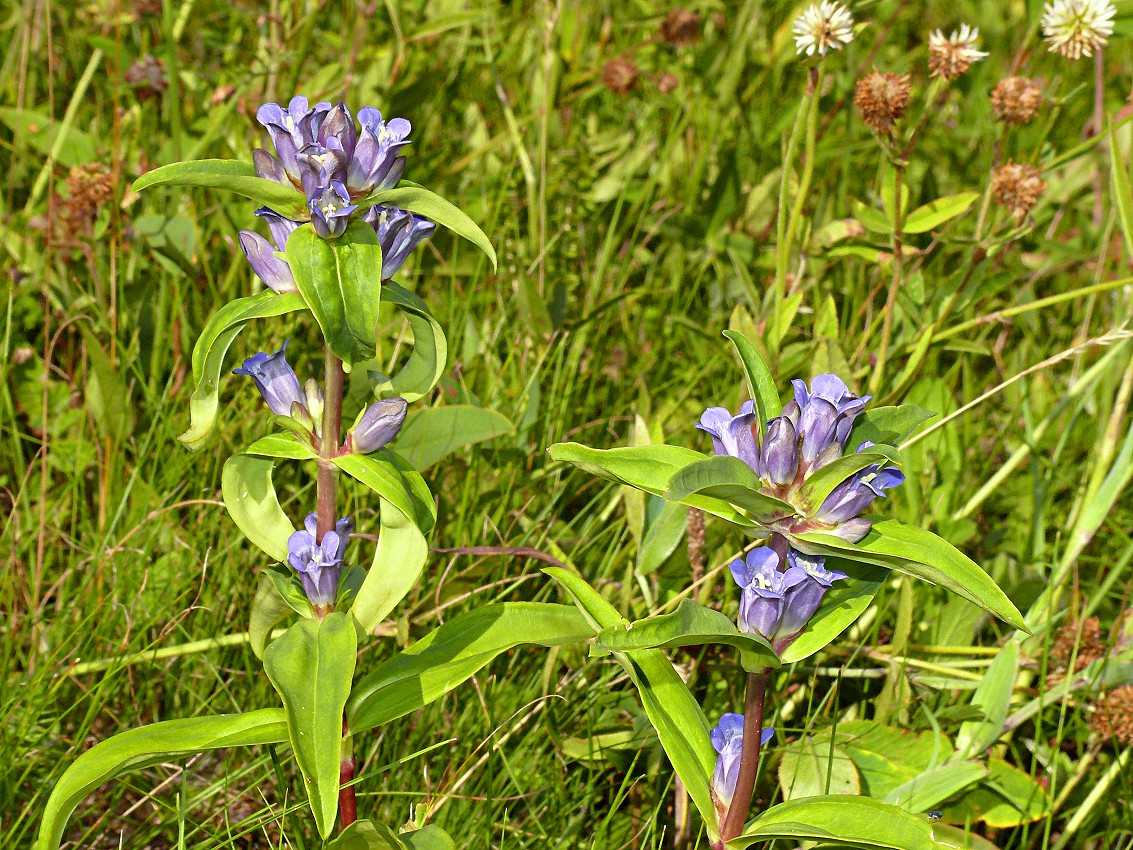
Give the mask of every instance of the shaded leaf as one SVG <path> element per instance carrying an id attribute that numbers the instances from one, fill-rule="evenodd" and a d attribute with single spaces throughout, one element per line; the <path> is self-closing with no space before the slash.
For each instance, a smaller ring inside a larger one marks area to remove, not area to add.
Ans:
<path id="1" fill-rule="evenodd" d="M 514 427 L 506 417 L 496 411 L 471 405 L 452 405 L 411 412 L 391 447 L 419 471 L 423 471 L 460 449 L 515 432 Z"/>
<path id="2" fill-rule="evenodd" d="M 234 522 L 249 540 L 276 561 L 284 561 L 288 555 L 287 540 L 296 529 L 280 506 L 272 482 L 273 459 L 238 453 L 225 462 L 222 473 L 222 498 Z"/>

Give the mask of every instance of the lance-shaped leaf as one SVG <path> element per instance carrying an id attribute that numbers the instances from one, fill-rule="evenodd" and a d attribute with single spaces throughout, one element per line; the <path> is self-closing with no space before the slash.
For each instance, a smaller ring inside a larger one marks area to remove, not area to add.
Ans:
<path id="1" fill-rule="evenodd" d="M 288 731 L 320 835 L 325 838 L 330 835 L 337 813 L 344 709 L 350 694 L 357 649 L 356 629 L 347 614 L 335 612 L 320 620 L 300 620 L 265 650 L 263 660 L 266 673 L 284 702 Z"/>
<path id="2" fill-rule="evenodd" d="M 250 320 L 273 317 L 303 309 L 306 305 L 299 293 L 277 294 L 269 289 L 255 295 L 232 301 L 216 312 L 206 324 L 194 347 L 192 362 L 195 390 L 190 400 L 190 428 L 177 438 L 190 449 L 200 449 L 216 424 L 220 381 L 223 373 L 223 362 L 232 343 Z"/>
<path id="3" fill-rule="evenodd" d="M 497 266 L 497 258 L 491 242 L 475 222 L 465 213 L 446 199 L 427 189 L 410 181 L 402 180 L 397 187 L 381 191 L 359 201 L 359 206 L 362 210 L 375 205 L 393 205 L 425 217 L 466 239 L 482 250 L 489 259 L 494 270 Z"/>
<path id="4" fill-rule="evenodd" d="M 908 214 L 904 221 L 903 231 L 908 234 L 920 234 L 940 226 L 965 213 L 981 197 L 977 192 L 965 192 L 941 198 L 919 207 Z"/>
<path id="5" fill-rule="evenodd" d="M 443 329 L 433 316 L 422 298 L 391 281 L 384 284 L 383 290 L 386 301 L 398 306 L 406 316 L 413 334 L 413 348 L 409 357 L 398 373 L 391 378 L 377 385 L 376 393 L 386 396 L 400 396 L 410 402 L 420 399 L 433 390 L 443 374 L 447 358 L 447 340 Z"/>
<path id="6" fill-rule="evenodd" d="M 350 609 L 362 632 L 370 634 L 409 592 L 418 581 L 428 557 L 428 544 L 416 521 L 385 498 L 380 498 L 380 532 L 372 565 L 356 595 Z"/>
<path id="7" fill-rule="evenodd" d="M 287 741 L 287 728 L 284 711 L 276 708 L 238 714 L 218 715 L 169 721 L 129 730 L 100 742 L 84 753 L 63 773 L 43 808 L 36 850 L 57 850 L 69 818 L 80 801 L 117 775 L 204 751 L 227 747 L 279 743 Z"/>
<path id="8" fill-rule="evenodd" d="M 961 761 L 944 764 L 928 770 L 894 788 L 885 796 L 885 801 L 897 805 L 910 812 L 923 812 L 933 808 L 955 795 L 970 785 L 983 779 L 988 776 L 988 769 L 972 761 Z"/>
<path id="9" fill-rule="evenodd" d="M 270 180 L 258 177 L 252 164 L 233 160 L 214 159 L 172 163 L 152 170 L 141 176 L 133 183 L 132 190 L 138 192 L 157 186 L 175 186 L 219 189 L 229 191 L 270 207 L 286 217 L 294 219 L 304 219 L 309 217 L 304 194 L 298 190 Z"/>
<path id="10" fill-rule="evenodd" d="M 639 446 L 604 450 L 587 447 L 577 443 L 569 442 L 552 445 L 548 450 L 553 460 L 569 463 L 604 479 L 631 486 L 660 497 L 668 487 L 669 481 L 676 472 L 694 462 L 704 460 L 706 456 L 691 449 L 668 445 Z"/>
<path id="11" fill-rule="evenodd" d="M 753 343 L 737 331 L 728 330 L 722 333 L 733 345 L 739 357 L 751 391 L 757 414 L 757 420 L 761 435 L 767 423 L 781 414 L 782 406 L 771 371 Z"/>
<path id="12" fill-rule="evenodd" d="M 245 450 L 245 454 L 250 454 L 279 459 L 308 460 L 315 460 L 317 456 L 313 449 L 290 432 L 280 432 L 266 436 L 254 442 Z"/>
<path id="13" fill-rule="evenodd" d="M 831 555 L 896 570 L 948 589 L 988 611 L 1014 627 L 1026 630 L 1023 618 L 1013 603 L 991 578 L 973 561 L 946 541 L 931 532 L 893 520 L 875 520 L 869 534 L 855 545 L 830 534 L 810 533 L 788 535 L 791 543 L 802 551 L 812 554 Z"/>
<path id="14" fill-rule="evenodd" d="M 718 818 L 711 792 L 711 777 L 715 768 L 716 754 L 710 739 L 710 726 L 699 704 L 664 653 L 656 648 L 614 654 L 636 686 L 646 712 L 670 761 L 704 820 L 711 840 L 715 841 L 719 834 Z M 626 622 L 612 605 L 580 577 L 564 569 L 549 568 L 542 570 L 563 587 L 586 616 L 595 634 Z"/>
<path id="15" fill-rule="evenodd" d="M 425 533 L 432 529 L 436 516 L 434 503 L 422 476 L 405 461 L 387 448 L 368 455 L 354 454 L 341 455 L 333 459 L 334 464 L 345 473 L 364 485 L 397 508 L 400 512 L 412 518 Z"/>
<path id="16" fill-rule="evenodd" d="M 295 530 L 290 520 L 279 505 L 272 480 L 274 461 L 270 458 L 238 453 L 226 461 L 222 473 L 222 499 L 234 522 L 249 540 L 276 561 L 284 561 L 288 553 L 287 540 Z"/>
<path id="17" fill-rule="evenodd" d="M 925 817 L 912 814 L 898 807 L 865 797 L 830 795 L 792 800 L 772 807 L 749 823 L 741 836 L 727 843 L 728 850 L 740 850 L 756 843 L 781 838 L 795 842 L 816 841 L 824 845 L 857 848 L 882 848 L 886 850 L 928 850 L 945 846 L 935 843 L 932 827 Z"/>
<path id="18" fill-rule="evenodd" d="M 477 443 L 491 440 L 514 432 L 514 426 L 506 417 L 496 411 L 471 405 L 448 405 L 415 411 L 409 414 L 391 447 L 418 471 L 423 471 L 458 450 Z"/>
<path id="19" fill-rule="evenodd" d="M 685 466 L 673 475 L 664 494 L 664 498 L 701 508 L 725 519 L 738 521 L 731 518 L 738 514 L 739 524 L 750 526 L 753 520 L 761 522 L 792 516 L 796 511 L 790 504 L 759 492 L 763 484 L 758 476 L 747 464 L 735 457 L 722 455 L 700 459 Z M 704 506 L 709 505 L 731 506 L 722 510 Z"/>
<path id="20" fill-rule="evenodd" d="M 741 633 L 730 619 L 719 611 L 702 606 L 690 599 L 684 599 L 673 612 L 603 629 L 597 636 L 595 643 L 600 649 L 622 652 L 645 649 L 655 649 L 714 644 L 725 644 L 739 649 L 744 659 L 745 669 L 778 668 L 780 660 L 768 642 L 762 636 Z"/>
<path id="21" fill-rule="evenodd" d="M 888 464 L 891 458 L 879 452 L 864 451 L 858 453 L 846 455 L 818 469 L 804 482 L 799 491 L 799 505 L 805 514 L 812 515 L 820 508 L 825 500 L 841 483 L 872 464 Z"/>
<path id="22" fill-rule="evenodd" d="M 502 652 L 526 644 L 549 647 L 583 641 L 593 635 L 593 630 L 575 607 L 531 602 L 494 603 L 459 615 L 438 628 L 363 678 L 356 684 L 347 707 L 347 719 L 350 732 L 357 733 L 389 722 L 433 701 L 472 676 Z"/>
<path id="23" fill-rule="evenodd" d="M 381 281 L 382 249 L 373 228 L 361 221 L 353 221 L 339 238 L 324 240 L 309 226 L 299 228 L 288 238 L 285 252 L 299 291 L 315 317 L 331 350 L 347 364 L 373 359 L 376 352 L 376 332 L 383 289 Z"/>
<path id="24" fill-rule="evenodd" d="M 914 404 L 905 404 L 898 406 L 886 406 L 866 409 L 856 420 L 846 443 L 852 450 L 866 441 L 881 445 L 898 447 L 914 433 L 925 422 L 937 415 Z"/>
<path id="25" fill-rule="evenodd" d="M 955 744 L 957 758 L 966 758 L 980 755 L 995 743 L 1003 733 L 1018 672 L 1019 641 L 1011 639 L 994 658 L 971 699 L 971 706 L 984 716 L 981 721 L 965 721 L 957 734 Z"/>
<path id="26" fill-rule="evenodd" d="M 836 582 L 824 595 L 820 606 L 799 636 L 782 652 L 781 659 L 783 663 L 796 663 L 816 653 L 831 643 L 862 614 L 876 596 L 883 584 L 887 573 L 881 568 L 849 562 L 839 558 L 830 558 L 826 563 L 826 569 L 843 571 L 848 578 Z"/>

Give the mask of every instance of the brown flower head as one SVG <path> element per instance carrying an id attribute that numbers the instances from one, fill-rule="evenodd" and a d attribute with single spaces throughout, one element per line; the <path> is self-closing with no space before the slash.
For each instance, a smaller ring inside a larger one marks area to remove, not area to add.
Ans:
<path id="1" fill-rule="evenodd" d="M 883 135 L 890 135 L 896 122 L 902 117 L 908 105 L 911 88 L 909 76 L 875 71 L 858 81 L 854 101 L 865 123 L 876 132 Z"/>
<path id="2" fill-rule="evenodd" d="M 135 89 L 135 93 L 139 100 L 145 100 L 162 94 L 168 86 L 165 76 L 164 67 L 161 61 L 151 55 L 147 55 L 131 64 L 125 75 L 125 82 Z"/>
<path id="3" fill-rule="evenodd" d="M 1073 672 L 1078 672 L 1106 653 L 1106 646 L 1101 634 L 1099 617 L 1089 617 L 1080 622 L 1068 621 L 1062 626 L 1051 647 L 1050 660 L 1052 673 L 1063 674 L 1070 671 L 1073 659 Z"/>
<path id="4" fill-rule="evenodd" d="M 1094 711 L 1090 718 L 1090 726 L 1102 739 L 1113 740 L 1125 746 L 1133 745 L 1133 685 L 1124 685 L 1111 691 L 1094 706 Z"/>
<path id="5" fill-rule="evenodd" d="M 1026 77 L 1012 76 L 1000 81 L 991 94 L 991 105 L 996 119 L 1010 125 L 1022 125 L 1030 122 L 1043 104 L 1044 98 L 1041 87 L 1034 81 Z"/>
<path id="6" fill-rule="evenodd" d="M 624 57 L 618 57 L 607 61 L 602 70 L 602 79 L 604 84 L 610 91 L 624 96 L 636 86 L 639 76 L 639 69 L 631 59 Z"/>
<path id="7" fill-rule="evenodd" d="M 663 41 L 672 47 L 680 47 L 695 44 L 701 38 L 701 17 L 699 13 L 681 8 L 674 8 L 666 16 L 660 26 L 660 34 Z"/>
<path id="8" fill-rule="evenodd" d="M 929 35 L 929 66 L 932 76 L 941 78 L 948 81 L 955 80 L 966 72 L 973 63 L 987 57 L 988 54 L 977 49 L 979 34 L 978 28 L 972 28 L 964 23 L 959 30 L 946 37 L 940 29 Z"/>
<path id="9" fill-rule="evenodd" d="M 134 13 L 139 17 L 148 15 L 155 16 L 162 14 L 163 8 L 163 0 L 133 0 L 132 5 Z"/>
<path id="10" fill-rule="evenodd" d="M 1009 162 L 995 171 L 992 177 L 992 187 L 993 197 L 996 203 L 1010 210 L 1017 224 L 1021 224 L 1044 192 L 1047 185 L 1038 168 L 1030 164 Z"/>

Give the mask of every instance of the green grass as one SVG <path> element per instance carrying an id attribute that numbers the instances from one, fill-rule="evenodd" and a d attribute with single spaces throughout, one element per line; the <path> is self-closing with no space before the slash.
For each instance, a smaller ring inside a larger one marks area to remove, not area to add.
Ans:
<path id="1" fill-rule="evenodd" d="M 165 189 L 132 196 L 127 185 L 145 168 L 183 158 L 245 158 L 262 142 L 255 106 L 302 92 L 409 117 L 415 125 L 407 175 L 461 204 L 492 238 L 501 260 L 496 274 L 469 244 L 438 234 L 403 281 L 429 301 L 449 335 L 451 366 L 434 402 L 476 402 L 515 421 L 518 433 L 449 458 L 426 475 L 441 504 L 433 546 L 533 546 L 568 559 L 630 616 L 646 616 L 689 585 L 689 560 L 683 543 L 651 575 L 635 575 L 636 547 L 618 489 L 548 463 L 546 446 L 567 439 L 604 447 L 628 444 L 635 414 L 672 442 L 704 448 L 692 426 L 704 406 L 740 402 L 741 376 L 719 333 L 729 326 L 764 335 L 772 316 L 779 167 L 806 77 L 788 38 L 794 3 L 703 2 L 702 41 L 674 50 L 655 35 L 668 6 L 657 3 L 167 2 L 164 15 L 135 15 L 130 4 L 12 1 L 0 32 L 0 106 L 0 134 L 0 159 L 7 177 L 0 228 L 4 280 L 0 340 L 0 599 L 6 618 L 0 662 L 0 847 L 28 847 L 51 785 L 80 751 L 119 730 L 165 719 L 278 704 L 259 664 L 244 644 L 125 664 L 126 655 L 244 631 L 261 557 L 240 536 L 219 503 L 220 464 L 269 426 L 248 384 L 227 382 L 218 437 L 196 455 L 174 442 L 187 425 L 191 344 L 210 313 L 254 286 L 234 236 L 254 223 L 250 204 L 220 193 Z M 1009 239 L 1009 216 L 989 205 L 982 234 L 996 252 L 975 264 L 972 238 L 980 204 L 933 238 L 917 235 L 894 306 L 888 365 L 875 396 L 948 413 L 995 391 L 907 451 L 908 481 L 881 510 L 933 529 L 983 564 L 1025 612 L 1061 562 L 1069 568 L 1049 617 L 1096 614 L 1103 638 L 1117 643 L 1132 591 L 1133 503 L 1121 486 L 1132 376 L 1129 285 L 1102 287 L 1043 307 L 1035 302 L 1129 276 L 1129 258 L 1106 151 L 1080 145 L 1093 108 L 1093 63 L 1062 61 L 1031 40 L 1021 72 L 1046 79 L 1048 103 L 1035 122 L 1001 138 L 1002 156 L 1051 165 L 1033 229 Z M 421 805 L 465 847 L 672 847 L 674 779 L 619 668 L 575 646 L 558 652 L 515 651 L 439 702 L 358 740 L 360 812 L 396 826 Z M 914 74 L 913 116 L 923 105 L 927 30 L 975 22 L 991 55 L 953 86 L 927 121 L 905 172 L 913 205 L 963 191 L 985 192 L 997 137 L 987 93 L 1008 72 L 1028 25 L 1023 3 L 854 4 L 855 17 L 870 25 L 828 62 L 814 166 L 788 283 L 799 310 L 772 359 L 780 382 L 830 369 L 871 384 L 892 264 L 826 254 L 818 229 L 880 202 L 883 155 L 850 104 L 855 79 L 872 67 Z M 973 687 L 1005 628 L 928 585 L 891 582 L 870 615 L 826 654 L 779 672 L 771 696 L 780 742 L 855 717 L 956 735 Z M 145 770 L 111 784 L 81 806 L 67 838 L 80 847 L 318 847 L 299 778 L 285 752 L 233 750 Z M 994 753 L 1051 784 L 1056 810 L 1023 827 L 977 830 L 1004 849 L 1133 846 L 1133 773 L 1112 768 L 1122 748 L 1091 735 L 1087 718 L 1103 689 L 1133 680 L 1127 645 L 1097 680 L 1026 718 Z M 412 637 L 472 605 L 503 599 L 560 599 L 531 559 L 437 555 L 397 616 Z M 682 655 L 710 717 L 739 706 L 742 676 L 726 654 Z M 93 223 L 64 225 L 67 170 L 92 161 L 108 169 L 118 203 L 101 203 Z M 252 326 L 234 348 L 238 356 L 290 338 L 300 374 L 318 374 L 317 329 L 308 317 Z M 1117 37 L 1105 56 L 1105 113 L 1114 120 L 1129 88 L 1130 42 Z M 1029 642 L 1012 712 L 1043 692 L 1053 634 Z M 588 735 L 637 730 L 641 747 L 598 761 L 577 758 Z M 131 63 L 148 54 L 163 62 L 166 90 L 146 100 L 124 80 Z M 709 521 L 705 558 L 716 571 L 745 543 L 735 531 Z M 642 73 L 624 97 L 602 85 L 604 62 L 630 56 Z M 277 485 L 296 518 L 314 501 L 313 485 L 281 471 Z M 698 590 L 701 600 L 734 612 L 734 593 L 718 572 Z M 347 487 L 359 531 L 374 530 L 376 503 Z M 779 799 L 772 745 L 758 792 L 763 805 Z M 360 670 L 396 650 L 394 639 L 374 639 L 359 658 Z M 391 318 L 384 357 L 398 357 L 401 325 Z M 871 648 L 896 644 L 908 667 Z M 106 669 L 75 673 L 72 665 L 102 659 Z M 1116 132 L 1128 171 L 1129 126 Z M 916 344 L 933 325 L 939 338 L 920 351 Z M 679 81 L 671 93 L 657 89 L 665 73 Z"/>

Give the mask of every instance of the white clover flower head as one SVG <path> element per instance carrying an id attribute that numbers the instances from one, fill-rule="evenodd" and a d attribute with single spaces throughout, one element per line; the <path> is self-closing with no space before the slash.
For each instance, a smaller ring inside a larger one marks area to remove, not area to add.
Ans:
<path id="1" fill-rule="evenodd" d="M 1058 53 L 1069 60 L 1092 56 L 1094 51 L 1105 46 L 1114 29 L 1115 5 L 1109 0 L 1054 0 L 1045 6 L 1041 23 L 1044 37 L 1049 44 L 1049 50 Z"/>
<path id="2" fill-rule="evenodd" d="M 975 62 L 986 58 L 989 54 L 977 49 L 979 30 L 964 24 L 947 38 L 940 29 L 929 35 L 929 65 L 933 76 L 949 80 L 957 79 Z"/>
<path id="3" fill-rule="evenodd" d="M 810 6 L 796 18 L 792 27 L 798 55 L 815 56 L 824 56 L 830 51 L 837 50 L 853 40 L 853 19 L 848 9 L 840 3 L 823 0 Z"/>

